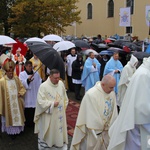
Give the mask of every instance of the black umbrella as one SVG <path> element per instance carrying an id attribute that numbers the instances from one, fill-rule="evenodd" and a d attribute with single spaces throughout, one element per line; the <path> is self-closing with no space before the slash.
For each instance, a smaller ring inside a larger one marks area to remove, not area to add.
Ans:
<path id="1" fill-rule="evenodd" d="M 81 48 L 83 50 L 90 49 L 90 47 L 89 43 L 85 42 L 87 41 L 79 40 L 75 40 L 73 43 L 76 45 L 74 46 Z"/>
<path id="2" fill-rule="evenodd" d="M 144 58 L 147 57 L 145 58 L 150 57 L 150 54 L 149 54 L 145 52 L 133 52 L 133 54 L 137 59 L 142 60 L 144 59 L 142 58 Z"/>
<path id="3" fill-rule="evenodd" d="M 116 52 L 124 54 L 126 54 L 126 53 L 123 49 L 115 47 L 111 47 L 107 49 L 107 51 Z"/>
<path id="4" fill-rule="evenodd" d="M 48 44 L 41 42 L 27 42 L 27 44 L 29 48 L 40 60 L 43 64 L 51 70 L 52 69 L 58 69 L 60 72 L 60 77 L 63 79 L 65 79 L 65 70 L 64 63 L 61 57 L 56 50 L 55 50 Z"/>
<path id="5" fill-rule="evenodd" d="M 141 47 L 137 45 L 135 45 L 137 44 L 129 41 L 123 40 L 116 40 L 113 44 L 119 47 L 120 47 L 124 48 L 122 47 L 126 46 L 132 50 L 133 51 L 141 51 Z"/>

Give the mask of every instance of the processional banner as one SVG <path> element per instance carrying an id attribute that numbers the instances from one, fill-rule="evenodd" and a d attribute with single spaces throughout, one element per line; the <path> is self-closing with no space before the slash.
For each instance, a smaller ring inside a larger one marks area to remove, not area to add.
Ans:
<path id="1" fill-rule="evenodd" d="M 125 7 L 127 8 L 120 8 L 120 21 L 119 26 L 130 27 L 131 25 L 131 16 L 130 18 L 131 14 L 131 10 L 130 7 Z"/>

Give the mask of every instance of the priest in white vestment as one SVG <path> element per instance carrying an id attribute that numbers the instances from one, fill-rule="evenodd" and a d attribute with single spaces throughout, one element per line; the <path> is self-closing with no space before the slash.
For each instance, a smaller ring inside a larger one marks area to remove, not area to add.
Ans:
<path id="1" fill-rule="evenodd" d="M 106 150 L 108 145 L 109 141 L 108 131 L 110 127 L 115 120 L 117 116 L 116 98 L 115 94 L 113 90 L 115 86 L 116 82 L 113 76 L 109 75 L 105 75 L 107 76 L 104 76 L 101 82 L 99 80 L 95 85 L 95 86 L 88 90 L 82 100 L 79 111 L 74 133 L 72 142 L 71 146 L 71 150 Z"/>
<path id="2" fill-rule="evenodd" d="M 2 132 L 6 132 L 7 134 L 12 135 L 20 134 L 20 132 L 24 130 L 24 123 L 25 119 L 24 114 L 24 106 L 23 97 L 26 91 L 21 82 L 17 76 L 14 76 L 14 71 L 15 65 L 13 61 L 11 59 L 7 58 L 2 65 L 2 67 L 5 71 L 5 75 L 0 79 L 0 109 L 1 121 L 2 125 L 1 126 Z"/>
<path id="3" fill-rule="evenodd" d="M 118 86 L 118 104 L 121 108 L 121 106 L 126 90 L 132 76 L 136 70 L 136 67 L 138 63 L 138 59 L 133 55 L 131 55 L 130 61 L 125 65 L 121 73 L 121 75 Z"/>
<path id="4" fill-rule="evenodd" d="M 35 126 L 35 133 L 38 133 L 38 146 L 39 150 L 67 150 L 68 138 L 67 132 L 66 113 L 66 108 L 68 104 L 68 99 L 65 88 L 64 84 L 60 79 L 60 74 L 58 70 L 54 69 L 50 70 L 50 75 L 44 83 L 42 83 L 40 87 L 38 92 L 36 109 L 34 118 Z"/>
<path id="5" fill-rule="evenodd" d="M 148 150 L 150 147 L 149 143 L 150 127 L 150 100 L 149 96 L 150 92 L 150 57 L 148 58 L 144 58 L 143 63 L 136 71 L 132 77 L 129 84 L 124 97 L 123 101 L 118 118 L 116 120 L 111 127 L 109 131 L 110 139 L 110 143 L 108 149 L 109 150 Z"/>

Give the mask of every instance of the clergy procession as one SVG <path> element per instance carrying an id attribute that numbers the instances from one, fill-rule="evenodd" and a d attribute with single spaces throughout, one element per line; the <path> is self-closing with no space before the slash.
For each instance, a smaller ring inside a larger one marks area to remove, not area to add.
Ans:
<path id="1" fill-rule="evenodd" d="M 146 150 L 150 149 L 150 110 L 149 97 L 150 89 L 149 85 L 150 81 L 150 55 L 148 51 L 150 48 L 148 45 L 143 51 L 141 44 L 140 50 L 133 50 L 129 47 L 123 45 L 121 49 L 116 43 L 120 40 L 114 36 L 108 39 L 104 39 L 99 33 L 96 38 L 89 38 L 83 37 L 72 40 L 68 40 L 57 35 L 50 34 L 40 38 L 34 37 L 26 39 L 22 42 L 19 38 L 15 40 L 7 36 L 0 37 L 0 127 L 0 143 L 9 137 L 10 143 L 15 143 L 22 136 L 27 136 L 27 130 L 30 130 L 30 137 L 36 135 L 36 143 L 32 144 L 33 149 L 44 150 L 134 150 Z M 76 116 L 75 124 L 72 137 L 68 133 L 69 125 L 67 119 L 67 109 L 72 97 L 76 103 L 80 106 Z M 31 149 L 26 145 L 22 145 L 22 149 Z M 127 41 L 132 44 L 136 41 Z"/>

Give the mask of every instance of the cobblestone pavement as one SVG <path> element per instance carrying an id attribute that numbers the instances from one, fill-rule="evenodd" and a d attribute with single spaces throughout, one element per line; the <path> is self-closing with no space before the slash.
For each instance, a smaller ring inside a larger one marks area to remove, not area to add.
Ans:
<path id="1" fill-rule="evenodd" d="M 32 128 L 26 127 L 24 131 L 25 132 L 23 132 L 14 139 L 13 139 L 8 135 L 5 133 L 1 133 L 0 131 L 0 150 L 38 150 L 37 143 L 37 136 L 38 135 L 34 134 L 34 129 Z M 69 92 L 67 93 L 69 98 L 76 101 L 74 97 L 74 93 L 73 92 Z M 68 136 L 69 139 L 68 150 L 70 149 L 70 145 L 72 140 L 72 137 L 70 136 Z"/>

